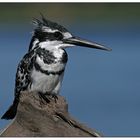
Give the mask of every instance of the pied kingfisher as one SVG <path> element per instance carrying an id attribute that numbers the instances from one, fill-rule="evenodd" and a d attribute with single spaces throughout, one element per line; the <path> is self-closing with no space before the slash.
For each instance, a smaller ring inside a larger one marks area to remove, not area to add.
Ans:
<path id="1" fill-rule="evenodd" d="M 23 91 L 37 91 L 41 97 L 49 103 L 51 97 L 57 98 L 58 93 L 59 93 L 66 65 L 68 58 L 66 51 L 64 49 L 68 47 L 77 46 L 82 46 L 86 47 L 99 49 L 106 50 L 110 51 L 111 49 L 105 47 L 99 44 L 82 39 L 78 37 L 72 35 L 67 29 L 60 25 L 54 22 L 50 21 L 46 19 L 42 16 L 41 20 L 37 19 L 34 19 L 33 22 L 34 23 L 36 27 L 34 30 L 33 36 L 30 43 L 28 51 L 20 62 L 17 69 L 15 84 L 15 97 L 13 103 L 3 116 L 2 115 L 1 119 L 13 119 L 15 116 L 17 111 L 17 107 L 20 99 L 20 93 Z"/>

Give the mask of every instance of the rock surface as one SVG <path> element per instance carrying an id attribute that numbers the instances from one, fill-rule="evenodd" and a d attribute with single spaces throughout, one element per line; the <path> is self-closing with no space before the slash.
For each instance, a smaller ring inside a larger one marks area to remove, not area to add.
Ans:
<path id="1" fill-rule="evenodd" d="M 89 128 L 75 120 L 75 119 L 71 117 L 68 111 L 68 105 L 66 101 L 63 97 L 59 95 L 58 98 L 57 103 L 56 101 L 52 99 L 50 103 L 45 102 L 44 100 L 40 98 L 38 94 L 34 92 L 33 92 L 28 93 L 26 92 L 22 94 L 18 108 L 16 117 L 15 118 L 9 126 L 4 130 L 3 131 L 0 136 L 3 137 L 52 137 L 100 137 L 101 135 L 94 130 Z"/>

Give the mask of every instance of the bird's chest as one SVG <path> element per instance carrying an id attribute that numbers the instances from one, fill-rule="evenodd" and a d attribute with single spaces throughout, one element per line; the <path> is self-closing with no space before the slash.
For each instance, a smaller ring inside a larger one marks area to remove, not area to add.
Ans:
<path id="1" fill-rule="evenodd" d="M 39 71 L 38 71 L 34 69 L 32 72 L 31 77 L 32 77 L 32 81 L 31 90 L 33 91 L 37 90 L 35 91 L 39 91 L 43 93 L 50 92 L 55 88 L 59 81 L 59 75 L 54 75 L 50 74 L 48 75 Z"/>
<path id="2" fill-rule="evenodd" d="M 36 57 L 35 57 L 33 69 L 31 73 L 31 79 L 32 83 L 31 90 L 38 90 L 44 92 L 50 92 L 56 87 L 60 80 L 60 77 L 64 71 L 65 67 L 65 65 L 67 64 L 63 63 L 64 59 L 63 52 L 55 51 L 51 52 L 42 50 L 39 50 L 37 53 Z"/>

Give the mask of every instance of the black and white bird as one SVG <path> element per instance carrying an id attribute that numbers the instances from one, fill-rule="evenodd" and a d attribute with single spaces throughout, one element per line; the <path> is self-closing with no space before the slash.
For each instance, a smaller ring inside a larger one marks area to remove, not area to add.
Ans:
<path id="1" fill-rule="evenodd" d="M 20 62 L 17 69 L 15 84 L 15 97 L 13 103 L 3 116 L 2 115 L 1 119 L 12 119 L 16 116 L 17 108 L 20 99 L 20 95 L 22 91 L 26 91 L 30 92 L 33 91 L 37 91 L 41 97 L 49 103 L 50 102 L 50 98 L 55 98 L 56 100 L 59 93 L 63 78 L 64 74 L 65 68 L 68 58 L 66 51 L 64 49 L 68 47 L 77 46 L 82 46 L 86 47 L 93 48 L 110 51 L 111 49 L 105 47 L 99 44 L 82 39 L 78 37 L 72 35 L 67 29 L 60 25 L 54 22 L 50 21 L 46 19 L 42 16 L 41 20 L 37 19 L 34 19 L 33 21 L 36 27 L 34 30 L 33 36 L 30 43 L 29 47 L 29 51 L 28 51 Z"/>

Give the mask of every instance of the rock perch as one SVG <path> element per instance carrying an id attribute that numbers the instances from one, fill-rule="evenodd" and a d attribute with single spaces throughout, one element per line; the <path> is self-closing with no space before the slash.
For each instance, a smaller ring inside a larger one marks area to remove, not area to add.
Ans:
<path id="1" fill-rule="evenodd" d="M 24 92 L 20 98 L 19 106 L 18 107 L 17 114 L 15 118 L 9 126 L 1 132 L 0 136 L 3 137 L 100 137 L 101 135 L 97 132 L 95 130 L 91 129 L 80 123 L 70 116 L 69 112 L 68 111 L 68 105 L 66 101 L 63 97 L 59 95 L 58 98 L 57 103 L 56 101 L 52 99 L 50 103 L 46 103 L 44 100 L 39 97 L 37 93 L 33 92 L 28 93 Z"/>

